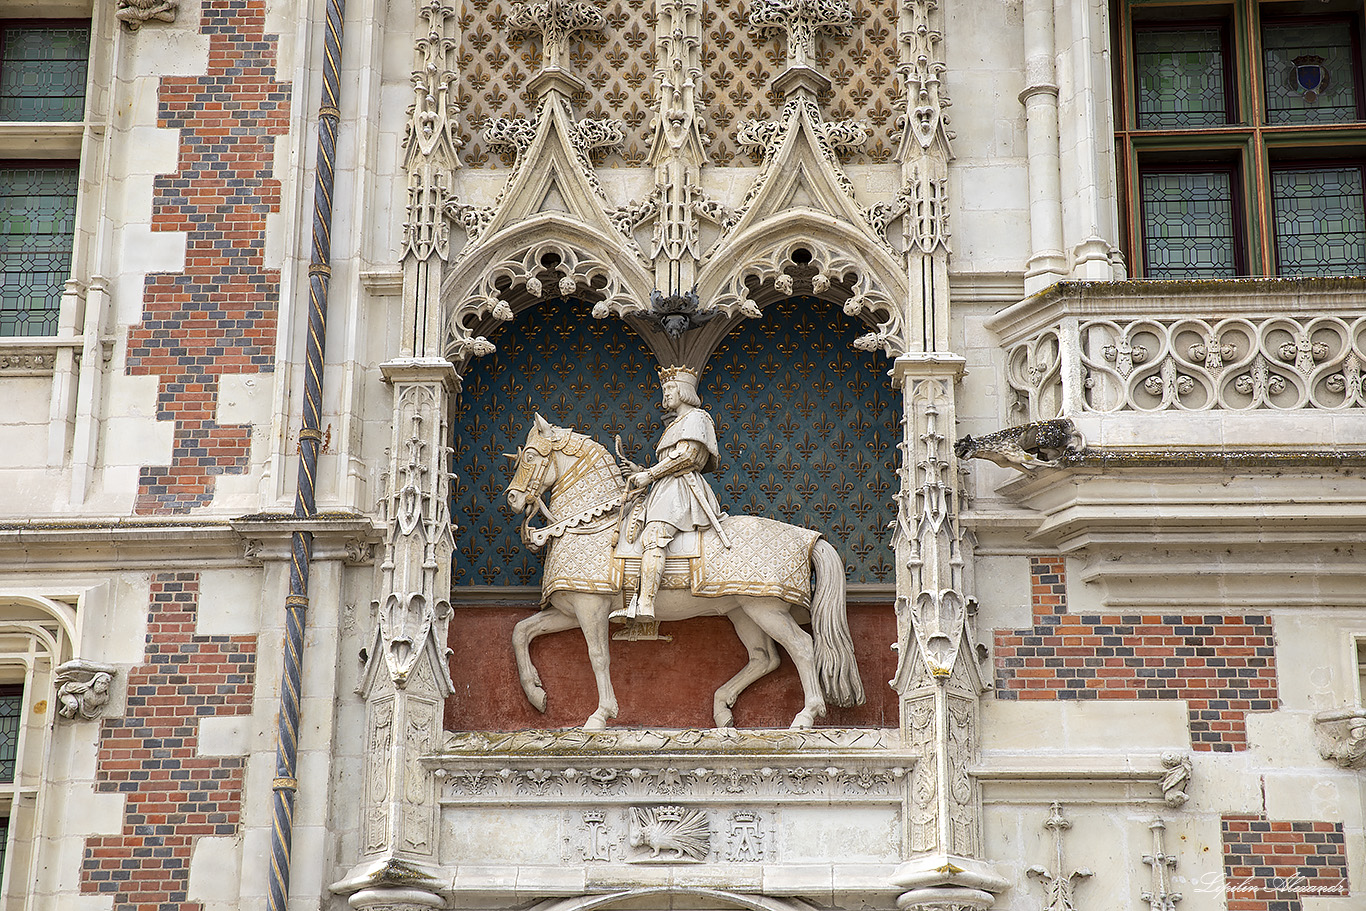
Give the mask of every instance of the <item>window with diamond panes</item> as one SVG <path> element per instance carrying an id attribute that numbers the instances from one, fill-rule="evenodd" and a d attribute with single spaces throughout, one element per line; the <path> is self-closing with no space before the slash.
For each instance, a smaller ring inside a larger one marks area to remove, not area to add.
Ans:
<path id="1" fill-rule="evenodd" d="M 7 23 L 0 23 L 0 122 L 65 122 L 80 121 L 84 113 L 86 77 L 90 38 L 90 25 L 83 23 Z"/>
<path id="2" fill-rule="evenodd" d="M 0 336 L 46 336 L 56 334 L 58 311 L 64 282 L 70 276 L 78 178 L 75 166 L 0 166 L 0 281 Z"/>
<path id="3" fill-rule="evenodd" d="M 1114 0 L 1116 156 L 1122 192 L 1121 227 L 1126 258 L 1135 277 L 1187 279 L 1258 275 L 1366 275 L 1366 264 L 1359 233 L 1360 194 L 1352 191 L 1366 157 L 1366 107 L 1363 103 L 1363 0 L 1324 0 L 1312 3 L 1194 0 Z M 1328 159 L 1334 167 L 1308 166 Z"/>
<path id="4" fill-rule="evenodd" d="M 1366 197 L 1363 193 L 1363 174 L 1361 166 L 1339 168 L 1278 170 L 1271 175 L 1278 266 L 1281 275 L 1361 275 L 1366 262 Z"/>
<path id="5" fill-rule="evenodd" d="M 0 782 L 13 782 L 15 778 L 17 752 L 22 715 L 23 686 L 2 686 L 0 690 Z"/>
<path id="6" fill-rule="evenodd" d="M 1141 176 L 1145 270 L 1148 277 L 1173 279 L 1230 278 L 1238 274 L 1238 249 L 1232 173 L 1228 171 L 1168 172 L 1146 173 Z"/>
<path id="7" fill-rule="evenodd" d="M 1223 30 L 1217 27 L 1175 29 L 1155 28 L 1136 31 L 1134 37 L 1138 124 L 1143 129 L 1205 127 L 1227 123 L 1229 103 L 1224 61 L 1225 45 Z"/>

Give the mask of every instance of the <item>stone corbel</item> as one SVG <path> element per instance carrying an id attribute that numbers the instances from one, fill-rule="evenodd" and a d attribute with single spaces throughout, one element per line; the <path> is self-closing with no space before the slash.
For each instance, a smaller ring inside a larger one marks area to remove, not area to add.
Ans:
<path id="1" fill-rule="evenodd" d="M 57 716 L 68 721 L 93 720 L 101 716 L 110 698 L 110 690 L 118 668 L 114 666 L 81 659 L 74 659 L 55 668 L 54 682 L 56 686 Z"/>
<path id="2" fill-rule="evenodd" d="M 136 31 L 145 23 L 151 21 L 174 22 L 179 8 L 179 0 L 118 0 L 115 16 L 131 31 Z"/>
<path id="3" fill-rule="evenodd" d="M 1323 758 L 1333 762 L 1346 769 L 1366 769 L 1366 708 L 1346 708 L 1315 714 L 1314 720 L 1320 753 Z"/>

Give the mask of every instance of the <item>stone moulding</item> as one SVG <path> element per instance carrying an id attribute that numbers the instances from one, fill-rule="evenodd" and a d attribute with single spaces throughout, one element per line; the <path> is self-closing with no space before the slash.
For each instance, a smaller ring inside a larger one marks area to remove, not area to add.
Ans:
<path id="1" fill-rule="evenodd" d="M 628 756 L 638 754 L 665 754 L 712 753 L 730 755 L 762 755 L 786 753 L 863 751 L 888 752 L 896 749 L 899 740 L 895 731 L 876 729 L 818 729 L 800 731 L 723 729 L 585 731 L 580 729 L 510 732 L 447 732 L 439 759 L 460 757 L 593 756 Z"/>

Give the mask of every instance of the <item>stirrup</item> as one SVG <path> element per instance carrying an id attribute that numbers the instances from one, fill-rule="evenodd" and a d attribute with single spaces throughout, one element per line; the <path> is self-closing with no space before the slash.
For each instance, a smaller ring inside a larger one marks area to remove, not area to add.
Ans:
<path id="1" fill-rule="evenodd" d="M 631 622 L 635 620 L 639 601 L 639 593 L 633 595 L 631 600 L 627 607 L 612 611 L 608 616 L 609 621 L 621 623 Z"/>

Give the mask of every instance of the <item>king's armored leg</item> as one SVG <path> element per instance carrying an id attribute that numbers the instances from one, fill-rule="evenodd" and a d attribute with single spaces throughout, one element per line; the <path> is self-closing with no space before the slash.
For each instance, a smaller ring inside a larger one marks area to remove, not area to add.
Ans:
<path id="1" fill-rule="evenodd" d="M 634 619 L 643 622 L 649 622 L 655 619 L 654 606 L 664 570 L 665 556 L 663 547 L 650 546 L 645 549 L 642 555 L 641 564 L 639 593 L 634 605 Z"/>

